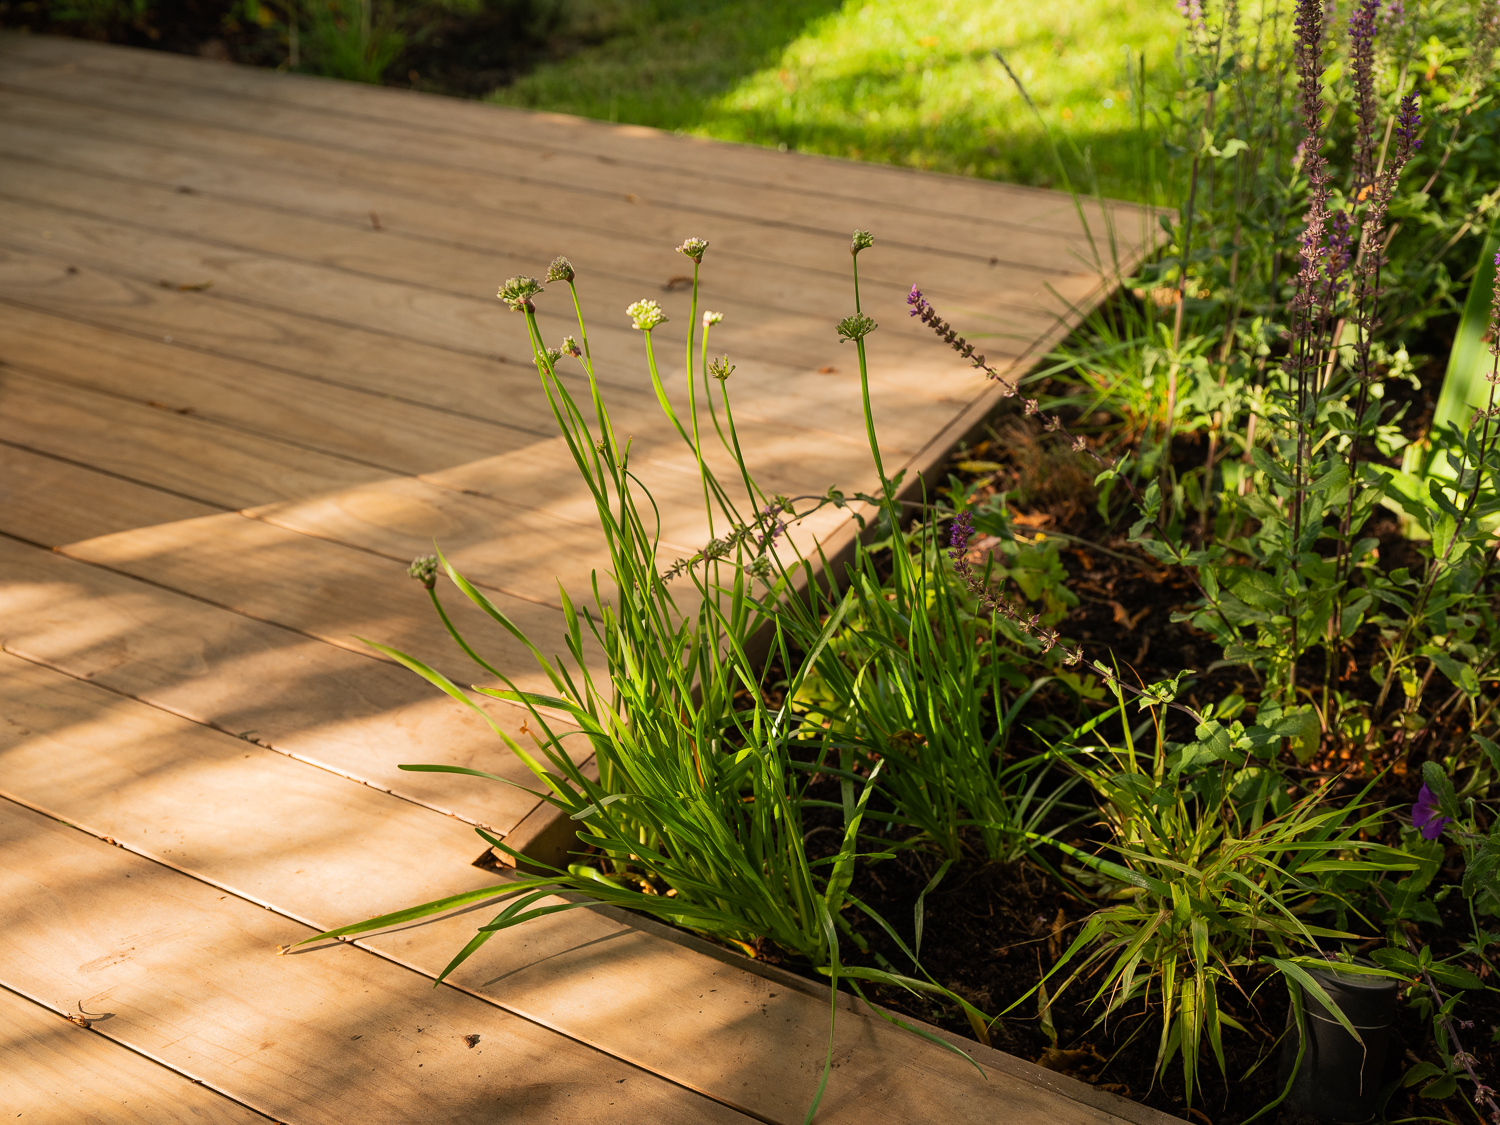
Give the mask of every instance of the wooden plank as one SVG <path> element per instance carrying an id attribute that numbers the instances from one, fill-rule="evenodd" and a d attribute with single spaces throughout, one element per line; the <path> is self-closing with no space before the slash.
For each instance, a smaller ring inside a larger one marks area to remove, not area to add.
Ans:
<path id="1" fill-rule="evenodd" d="M 7 653 L 0 654 L 0 795 L 99 836 L 126 843 L 140 854 L 292 918 L 316 925 L 311 916 L 380 914 L 423 900 L 493 884 L 495 873 L 472 866 L 487 847 L 468 824 L 378 790 Z"/>
<path id="2" fill-rule="evenodd" d="M 12 658 L 0 657 L 0 708 L 10 721 L 0 740 L 0 761 L 6 796 L 313 926 L 389 910 L 407 903 L 488 885 L 491 877 L 468 866 L 465 827 L 266 753 L 242 758 L 243 744 Z M 461 973 L 469 989 L 507 1008 L 765 1119 L 795 1122 L 816 1081 L 828 1009 L 815 993 L 792 990 L 604 915 L 572 911 L 499 937 Z M 999 1112 L 1029 1118 L 1053 1096 L 1023 1078 L 992 1070 L 987 1082 L 955 1059 L 865 1016 L 845 1014 L 826 1120 L 906 1121 L 925 1108 L 933 1120 L 986 1121 Z M 370 943 L 418 970 L 434 975 L 476 920 L 473 912 L 429 926 L 402 929 Z M 1076 1104 L 1063 1107 L 1061 1122 L 1107 1122 L 1108 1115 Z M 670 1005 L 674 1020 L 655 1020 L 658 1002 Z M 271 838 L 255 830 L 268 821 L 283 827 Z"/>
<path id="3" fill-rule="evenodd" d="M 324 454 L 162 408 L 154 408 L 74 386 L 60 386 L 8 366 L 0 370 L 0 440 L 89 465 L 191 498 L 207 508 L 235 509 L 375 480 L 386 475 L 379 468 Z"/>
<path id="4" fill-rule="evenodd" d="M 269 437 L 315 451 L 353 459 L 396 473 L 416 473 L 517 448 L 553 433 L 536 434 L 388 398 L 381 394 L 343 388 L 221 357 L 188 352 L 156 339 L 149 340 L 14 306 L 0 320 L 0 358 L 10 366 L 53 382 L 79 386 Z"/>
<path id="5" fill-rule="evenodd" d="M 244 302 L 217 289 L 206 293 L 168 293 L 143 278 L 126 279 L 71 265 L 66 259 L 0 249 L 0 299 L 61 315 L 84 316 L 110 326 L 155 335 L 175 347 L 187 345 L 304 371 L 333 369 L 340 378 L 374 387 L 391 386 L 414 395 L 426 394 L 428 383 L 446 379 L 453 354 L 435 345 L 382 336 L 367 326 L 330 327 L 327 321 L 309 323 L 297 311 L 256 308 L 242 317 Z M 778 388 L 766 364 L 747 363 L 734 375 L 742 440 L 753 451 L 758 434 L 773 440 L 798 431 L 819 438 L 808 445 L 809 457 L 836 456 L 840 447 L 863 462 L 858 382 L 846 359 L 838 375 L 803 377 Z M 930 426 L 940 426 L 977 393 L 973 373 L 941 382 L 943 397 L 915 403 L 903 384 L 916 377 L 886 360 L 878 348 L 872 390 L 886 456 L 897 461 L 925 441 L 924 414 Z M 619 432 L 644 437 L 670 431 L 661 417 L 637 354 L 621 365 L 634 381 L 603 380 Z M 531 428 L 553 425 L 539 390 L 499 395 L 503 406 L 492 416 Z M 481 383 L 492 367 L 469 365 L 477 383 L 476 402 L 495 397 L 496 386 Z M 838 470 L 819 472 L 818 492 L 834 481 L 851 484 Z M 679 375 L 668 375 L 674 400 L 686 400 Z M 461 397 L 449 387 L 433 397 L 458 401 Z M 501 317 L 492 302 L 483 306 L 485 316 Z M 797 418 L 815 420 L 817 428 L 798 424 Z M 516 321 L 497 320 L 497 326 L 515 328 Z M 573 377 L 577 393 L 584 393 L 581 379 Z"/>
<path id="6" fill-rule="evenodd" d="M 407 577 L 404 564 L 327 540 L 310 537 L 233 513 L 141 529 L 70 544 L 66 555 L 138 577 L 256 619 L 281 626 L 353 651 L 366 651 L 360 637 L 391 645 L 469 684 L 479 679 L 479 672 L 458 649 L 434 613 L 427 611 L 423 589 Z M 524 690 L 543 690 L 548 683 L 527 652 L 467 600 L 449 593 L 444 601 L 457 627 Z M 490 598 L 547 656 L 566 652 L 562 614 L 552 608 L 495 592 Z"/>
<path id="7" fill-rule="evenodd" d="M 435 989 L 408 971 L 347 944 L 315 955 L 274 957 L 275 945 L 312 932 L 274 913 L 8 802 L 0 811 L 0 886 L 7 903 L 7 940 L 0 944 L 0 982 L 56 1008 L 109 1014 L 95 1026 L 115 1040 L 206 1082 L 279 1121 L 406 1125 L 418 1105 L 424 1115 L 455 1125 L 493 1123 L 498 1116 L 651 1120 L 686 1125 L 739 1120 L 726 1108 L 450 988 Z"/>
<path id="8" fill-rule="evenodd" d="M 173 201 L 188 210 L 194 197 L 261 209 L 284 218 L 314 216 L 366 237 L 377 233 L 429 245 L 430 252 L 483 254 L 496 276 L 534 271 L 564 247 L 589 277 L 608 276 L 650 288 L 682 272 L 684 262 L 672 250 L 675 228 L 642 237 L 603 227 L 591 231 L 582 247 L 577 215 L 559 219 L 533 213 L 522 226 L 479 191 L 470 202 L 433 197 L 432 181 L 393 182 L 389 162 L 332 154 L 278 139 L 240 138 L 204 127 L 171 125 L 172 148 L 164 147 L 162 126 L 102 105 L 86 109 L 0 90 L 0 109 L 8 119 L 0 150 L 14 159 L 3 185 L 7 191 L 22 194 L 28 166 L 159 189 L 189 198 Z M 1011 271 L 993 266 L 947 269 L 930 278 L 930 260 L 881 241 L 881 251 L 867 260 L 868 279 L 879 285 L 916 275 L 935 302 L 954 309 L 967 330 L 1029 312 L 1062 311 L 1057 298 L 1083 300 L 1098 283 L 1092 272 L 1061 276 Z M 752 249 L 751 239 L 732 239 L 728 245 L 715 243 L 704 285 L 709 300 L 737 297 L 783 310 L 810 310 L 837 319 L 845 314 L 849 279 L 841 257 L 791 271 L 782 263 L 734 249 L 737 240 Z M 370 212 L 379 215 L 380 232 L 373 231 Z M 182 148 L 187 133 L 192 148 Z"/>
<path id="9" fill-rule="evenodd" d="M 35 38 L 28 42 L 12 41 L 6 49 L 42 65 L 69 66 L 68 75 L 99 73 L 215 88 L 226 93 L 311 106 L 364 121 L 393 121 L 431 127 L 436 117 L 444 129 L 466 140 L 495 140 L 544 152 L 566 146 L 630 163 L 691 165 L 704 180 L 733 182 L 763 190 L 783 190 L 908 206 L 915 183 L 923 185 L 926 204 L 960 216 L 997 212 L 993 222 L 1076 223 L 1072 201 L 1062 193 L 976 179 L 807 154 L 773 153 L 760 146 L 720 142 L 632 125 L 613 125 L 565 115 L 448 101 L 434 111 L 434 96 L 384 88 L 373 96 L 333 82 L 298 75 L 272 84 L 263 73 L 244 67 L 209 71 L 198 61 L 175 56 L 147 55 L 94 44 L 82 50 Z M 1133 217 L 1134 207 L 1106 201 L 1104 209 Z M 1091 218 L 1098 216 L 1099 204 L 1086 200 L 1082 205 Z M 703 158 L 712 150 L 712 163 Z"/>
<path id="10" fill-rule="evenodd" d="M 366 653 L 335 646 L 146 583 L 0 537 L 0 644 L 4 650 L 201 724 L 429 807 L 508 834 L 538 803 L 519 789 L 458 776 L 400 771 L 400 763 L 437 762 L 480 770 L 526 784 L 532 776 L 479 718 L 405 670 Z M 527 745 L 522 710 L 498 701 L 484 701 L 485 710 L 507 733 Z M 415 613 L 428 608 L 413 601 Z"/>
<path id="11" fill-rule="evenodd" d="M 241 113 L 242 95 L 195 83 L 192 97 L 164 98 L 158 91 L 164 82 L 109 78 L 101 74 L 39 70 L 18 73 L 7 70 L 8 83 L 76 99 L 81 94 L 118 106 L 251 135 L 292 138 L 321 145 L 328 151 L 351 152 L 435 170 L 477 172 L 492 179 L 492 193 L 540 207 L 594 206 L 627 227 L 631 223 L 632 196 L 672 210 L 685 220 L 703 222 L 746 215 L 786 235 L 845 243 L 856 226 L 879 226 L 894 243 L 982 263 L 992 257 L 1012 267 L 1050 274 L 1074 272 L 1066 262 L 1069 244 L 1079 241 L 1059 224 L 1006 214 L 993 226 L 966 214 L 950 215 L 906 204 L 891 204 L 830 194 L 817 199 L 797 190 L 751 189 L 733 182 L 706 182 L 693 171 L 669 163 L 601 162 L 596 156 L 558 145 L 541 157 L 475 132 L 456 137 L 441 124 L 448 99 L 432 99 L 433 112 L 423 123 L 411 125 L 338 116 L 323 105 L 302 107 L 273 98 L 260 99 L 253 120 Z M 1011 206 L 1024 210 L 1034 199 L 1055 217 L 1058 201 L 1023 192 Z"/>
<path id="12" fill-rule="evenodd" d="M 80 1121 L 109 1125 L 266 1125 L 271 1119 L 231 1100 L 162 1065 L 110 1041 L 102 1033 L 82 1029 L 55 1012 L 0 987 L 0 1050 L 5 1054 L 5 1106 L 7 1119 L 17 1119 L 24 1125 L 77 1125 Z"/>
<path id="13" fill-rule="evenodd" d="M 92 468 L 10 445 L 0 444 L 0 531 L 48 547 L 155 524 L 195 518 L 217 513 L 223 509 Z"/>
<path id="14" fill-rule="evenodd" d="M 502 331 L 520 331 L 518 317 L 508 326 L 493 295 L 497 277 L 489 263 L 469 258 L 444 262 L 449 279 L 442 288 L 408 277 L 434 267 L 397 240 L 380 240 L 380 248 L 406 251 L 385 276 L 265 254 L 253 247 L 186 236 L 163 237 L 156 232 L 11 199 L 2 206 L 10 227 L 6 244 L 30 253 L 69 254 L 76 262 L 127 274 L 150 269 L 175 284 L 213 285 L 209 298 L 229 297 L 392 334 L 417 343 L 483 353 Z M 724 324 L 714 330 L 715 345 L 729 350 L 751 378 L 785 398 L 819 385 L 804 378 L 811 370 L 850 362 L 834 330 L 834 317 L 782 312 L 729 301 Z M 981 377 L 907 315 L 905 286 L 865 293 L 866 310 L 887 324 L 879 345 L 885 362 L 877 368 L 872 384 L 919 408 L 978 383 Z M 586 288 L 592 306 L 619 310 L 593 319 L 588 336 L 595 357 L 604 372 L 639 366 L 642 341 L 624 314 L 624 307 L 643 296 L 639 286 L 594 278 Z M 682 308 L 671 308 L 674 315 L 653 336 L 668 380 L 678 377 L 677 359 L 686 339 Z M 570 303 L 559 299 L 538 302 L 538 321 L 546 337 L 557 340 L 578 327 Z M 1029 341 L 1056 318 L 1019 315 L 1004 334 L 1018 342 Z M 350 237 L 349 232 L 334 230 L 328 238 Z M 667 306 L 686 304 L 681 295 Z"/>

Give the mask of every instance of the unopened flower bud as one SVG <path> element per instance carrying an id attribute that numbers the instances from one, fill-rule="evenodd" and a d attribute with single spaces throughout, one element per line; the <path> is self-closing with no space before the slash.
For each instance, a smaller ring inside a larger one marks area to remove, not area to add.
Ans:
<path id="1" fill-rule="evenodd" d="M 724 314 L 720 312 L 705 311 L 703 315 L 703 326 L 706 328 L 714 324 L 722 322 L 724 318 Z"/>
<path id="2" fill-rule="evenodd" d="M 856 230 L 853 234 L 851 241 L 851 255 L 857 255 L 861 250 L 869 248 L 873 245 L 873 236 L 867 231 Z"/>
<path id="3" fill-rule="evenodd" d="M 649 299 L 635 302 L 629 306 L 626 311 L 632 319 L 635 329 L 648 332 L 660 324 L 665 322 L 667 318 L 657 302 Z"/>
<path id="4" fill-rule="evenodd" d="M 438 558 L 433 555 L 426 555 L 415 558 L 408 568 L 408 575 L 412 578 L 420 581 L 426 589 L 431 590 L 435 588 L 436 576 L 439 564 Z"/>
<path id="5" fill-rule="evenodd" d="M 698 264 L 701 264 L 703 256 L 709 245 L 708 241 L 701 238 L 693 237 L 686 240 L 675 249 Z"/>
<path id="6" fill-rule="evenodd" d="M 730 376 L 735 369 L 735 365 L 730 364 L 727 355 L 709 362 L 708 372 L 722 383 Z"/>
<path id="7" fill-rule="evenodd" d="M 570 283 L 575 279 L 575 272 L 569 260 L 565 257 L 559 256 L 553 260 L 548 269 L 546 276 L 546 282 L 557 282 Z"/>
<path id="8" fill-rule="evenodd" d="M 861 340 L 878 326 L 869 316 L 862 314 L 852 314 L 841 321 L 837 327 L 837 332 L 842 340 L 853 341 Z"/>
<path id="9" fill-rule="evenodd" d="M 581 358 L 582 351 L 576 339 L 571 336 L 564 336 L 561 346 L 562 352 L 575 358 Z"/>

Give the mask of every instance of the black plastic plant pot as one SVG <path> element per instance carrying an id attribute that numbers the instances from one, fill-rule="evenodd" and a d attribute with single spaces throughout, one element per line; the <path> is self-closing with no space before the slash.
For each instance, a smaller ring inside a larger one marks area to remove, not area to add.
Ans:
<path id="1" fill-rule="evenodd" d="M 1288 1013 L 1289 1032 L 1283 1043 L 1277 1089 L 1282 1091 L 1296 1066 L 1296 1075 L 1282 1106 L 1329 1121 L 1353 1124 L 1371 1121 L 1377 1113 L 1396 1000 L 1397 982 L 1389 978 L 1308 968 L 1308 974 L 1320 984 L 1359 1033 L 1364 1046 L 1347 1031 L 1321 1001 L 1302 989 L 1306 1046 L 1299 1067 L 1297 1063 L 1299 1040 L 1293 1011 Z"/>

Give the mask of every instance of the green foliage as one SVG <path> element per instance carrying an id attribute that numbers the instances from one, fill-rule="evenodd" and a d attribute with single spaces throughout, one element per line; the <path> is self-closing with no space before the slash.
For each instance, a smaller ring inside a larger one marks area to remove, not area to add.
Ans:
<path id="1" fill-rule="evenodd" d="M 1307 923 L 1304 914 L 1340 896 L 1330 885 L 1333 874 L 1403 871 L 1416 866 L 1404 853 L 1364 838 L 1375 833 L 1381 814 L 1356 800 L 1334 803 L 1328 781 L 1292 801 L 1266 747 L 1274 747 L 1274 731 L 1234 735 L 1217 723 L 1200 725 L 1197 745 L 1173 748 L 1164 738 L 1161 717 L 1152 709 L 1155 748 L 1143 751 L 1126 721 L 1122 746 L 1100 745 L 1070 759 L 1098 798 L 1109 835 L 1109 860 L 1054 839 L 1042 839 L 1087 869 L 1079 875 L 1118 902 L 1092 914 L 1047 977 L 1068 973 L 1052 1000 L 1084 977 L 1099 981 L 1090 1002 L 1100 1006 L 1099 1022 L 1129 1005 L 1149 1005 L 1162 1014 L 1156 1062 L 1157 1073 L 1179 1056 L 1188 1099 L 1198 1086 L 1202 1052 L 1207 1048 L 1224 1070 L 1223 1030 L 1244 1027 L 1223 1009 L 1221 992 L 1239 987 L 1236 973 L 1262 961 L 1327 999 L 1301 968 L 1301 957 L 1318 954 L 1320 938 L 1338 941 L 1354 935 Z M 1118 707 L 1104 717 L 1126 718 L 1125 698 L 1117 692 Z"/>
<path id="2" fill-rule="evenodd" d="M 806 651 L 819 653 L 793 702 L 830 751 L 838 752 L 839 773 L 852 779 L 854 765 L 879 762 L 886 771 L 882 786 L 895 805 L 895 812 L 870 812 L 867 817 L 915 830 L 905 844 L 935 843 L 951 862 L 964 856 L 963 829 L 974 830 L 988 859 L 1014 861 L 1030 851 L 1026 834 L 1055 813 L 1069 786 L 1048 774 L 1049 755 L 1028 755 L 1007 763 L 1006 748 L 1020 711 L 1046 680 L 1030 682 L 1020 669 L 1029 662 L 1024 643 L 1017 651 L 1003 623 L 980 610 L 937 545 L 935 525 L 895 532 L 881 545 L 860 545 L 852 565 L 839 630 L 827 644 L 819 645 L 814 621 L 803 622 L 797 639 Z M 882 581 L 880 560 L 889 559 L 894 573 Z M 1029 598 L 1039 597 L 1042 589 L 1021 587 Z"/>
<path id="3" fill-rule="evenodd" d="M 303 42 L 307 60 L 319 73 L 336 78 L 377 84 L 405 46 L 405 37 L 396 27 L 393 5 L 375 0 L 306 0 L 297 6 L 295 16 L 304 20 L 307 27 Z"/>
<path id="4" fill-rule="evenodd" d="M 719 0 L 643 0 L 619 5 L 615 21 L 604 21 L 605 41 L 536 71 L 492 95 L 500 103 L 555 110 L 773 146 L 1032 183 L 1054 182 L 1045 133 L 989 53 L 998 46 L 1026 81 L 1047 125 L 1067 130 L 1112 195 L 1133 192 L 1132 157 L 1136 114 L 1125 75 L 1125 52 L 1147 54 L 1153 65 L 1168 60 L 1178 20 L 1168 5 L 1126 0 L 1020 6 L 989 0 L 957 7 L 935 0 L 898 4 L 890 0 L 844 5 L 827 0 L 780 0 L 756 5 L 754 20 L 739 19 L 742 9 Z"/>

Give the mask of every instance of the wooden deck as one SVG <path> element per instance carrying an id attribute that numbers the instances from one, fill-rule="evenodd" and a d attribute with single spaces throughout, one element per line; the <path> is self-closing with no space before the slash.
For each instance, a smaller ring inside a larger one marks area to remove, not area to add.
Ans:
<path id="1" fill-rule="evenodd" d="M 375 637 L 466 676 L 405 564 L 437 542 L 544 647 L 561 652 L 557 582 L 578 586 L 601 558 L 597 532 L 530 366 L 519 321 L 493 300 L 498 281 L 567 253 L 575 263 L 617 418 L 661 503 L 665 538 L 688 551 L 704 537 L 685 456 L 659 417 L 623 307 L 653 296 L 674 316 L 661 335 L 681 342 L 686 298 L 663 290 L 685 267 L 672 246 L 688 235 L 707 237 L 706 305 L 726 312 L 715 341 L 734 358 L 737 410 L 763 483 L 791 493 L 870 487 L 853 360 L 831 328 L 851 307 L 846 242 L 856 226 L 878 238 L 862 260 L 885 463 L 925 471 L 991 406 L 993 390 L 909 322 L 902 299 L 913 280 L 989 353 L 1025 367 L 1101 292 L 1072 202 L 1047 193 L 805 157 L 73 41 L 0 36 L 0 883 L 0 1110 L 25 1122 L 229 1122 L 800 1121 L 820 1071 L 828 1022 L 824 996 L 611 914 L 578 910 L 503 936 L 438 990 L 430 982 L 472 930 L 474 914 L 283 958 L 273 952 L 317 930 L 490 882 L 472 824 L 542 847 L 549 818 L 505 785 L 396 770 L 398 762 L 441 761 L 525 776 L 480 725 L 353 637 Z M 986 1074 L 852 1009 L 838 1021 L 837 1063 L 820 1122 L 1153 1122 L 1159 1116 L 995 1052 L 977 1052 Z M 526 683 L 536 672 L 449 598 L 465 624 Z M 1125 247 L 1145 238 L 1139 215 L 1115 213 Z M 560 300 L 545 299 L 543 329 L 566 332 Z M 523 716 L 496 704 L 495 718 L 517 732 Z"/>

